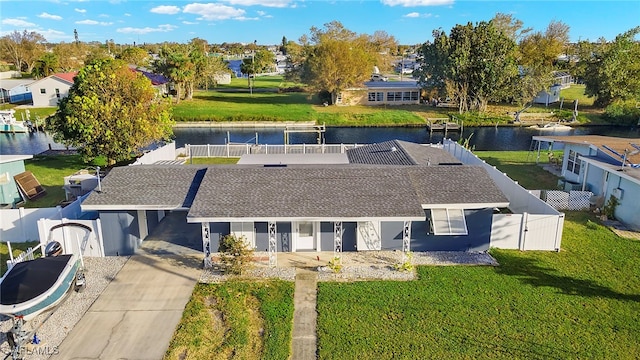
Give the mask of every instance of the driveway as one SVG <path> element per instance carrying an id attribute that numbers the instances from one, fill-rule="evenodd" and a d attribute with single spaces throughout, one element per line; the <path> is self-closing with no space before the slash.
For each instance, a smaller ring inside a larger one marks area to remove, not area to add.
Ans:
<path id="1" fill-rule="evenodd" d="M 141 359 L 157 360 L 163 357 L 201 272 L 202 252 L 182 245 L 194 244 L 185 239 L 179 244 L 171 243 L 171 239 L 180 240 L 181 236 L 171 225 L 175 218 L 168 216 L 143 244 L 137 253 L 130 258 L 120 271 L 72 330 L 59 347 L 59 354 L 50 359 Z"/>

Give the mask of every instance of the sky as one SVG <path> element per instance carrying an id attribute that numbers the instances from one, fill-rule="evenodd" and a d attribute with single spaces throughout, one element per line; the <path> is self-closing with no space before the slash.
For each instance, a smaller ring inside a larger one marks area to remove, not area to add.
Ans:
<path id="1" fill-rule="evenodd" d="M 561 21 L 570 27 L 570 41 L 607 39 L 612 41 L 616 36 L 640 25 L 640 0 L 610 1 L 547 0 L 543 1 L 522 0 L 518 1 L 450 0 L 196 0 L 192 1 L 172 0 L 86 0 L 14 1 L 0 0 L 0 37 L 16 30 L 36 31 L 53 43 L 74 41 L 74 28 L 83 42 L 114 40 L 118 44 L 173 42 L 185 43 L 196 37 L 204 39 L 211 43 L 235 42 L 248 43 L 255 41 L 260 45 L 281 44 L 283 37 L 296 42 L 303 35 L 309 35 L 311 27 L 321 28 L 330 21 L 340 21 L 346 29 L 361 34 L 372 34 L 377 31 L 383 31 L 395 37 L 399 44 L 408 45 L 421 44 L 432 39 L 432 30 L 440 28 L 447 32 L 456 25 L 490 20 L 497 13 L 510 14 L 535 31 L 543 32 L 551 21 Z"/>

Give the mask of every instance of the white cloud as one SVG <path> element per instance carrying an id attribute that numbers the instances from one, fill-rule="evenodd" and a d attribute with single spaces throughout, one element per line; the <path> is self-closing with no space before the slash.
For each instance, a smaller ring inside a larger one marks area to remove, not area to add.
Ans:
<path id="1" fill-rule="evenodd" d="M 85 9 L 75 8 L 74 10 L 79 13 L 86 13 L 87 10 Z"/>
<path id="2" fill-rule="evenodd" d="M 39 33 L 44 36 L 45 39 L 50 42 L 54 42 L 58 41 L 67 40 L 72 38 L 72 36 L 65 33 L 64 32 L 52 29 L 43 30 L 41 29 L 36 29 L 32 30 L 35 31 Z"/>
<path id="3" fill-rule="evenodd" d="M 107 14 L 101 14 L 99 15 L 97 16 L 99 17 L 104 18 L 108 18 L 111 17 Z"/>
<path id="4" fill-rule="evenodd" d="M 435 6 L 450 5 L 454 3 L 454 0 L 381 0 L 381 3 L 388 6 L 398 6 L 409 7 L 430 6 Z"/>
<path id="5" fill-rule="evenodd" d="M 293 2 L 290 0 L 222 0 L 227 2 L 232 5 L 249 6 L 259 6 L 268 7 L 283 8 L 288 7 Z"/>
<path id="6" fill-rule="evenodd" d="M 429 18 L 433 16 L 433 14 L 429 13 L 425 13 L 421 14 L 417 12 L 412 12 L 403 16 L 403 17 L 410 18 Z"/>
<path id="7" fill-rule="evenodd" d="M 239 17 L 232 18 L 235 20 L 242 21 L 256 21 L 260 19 L 255 17 L 251 18 L 243 16 L 239 16 Z"/>
<path id="8" fill-rule="evenodd" d="M 188 25 L 195 25 L 199 24 L 198 22 L 182 21 L 183 24 Z"/>
<path id="9" fill-rule="evenodd" d="M 97 25 L 106 26 L 114 24 L 111 22 L 100 22 L 93 20 L 88 19 L 86 20 L 77 21 L 74 23 L 84 25 Z"/>
<path id="10" fill-rule="evenodd" d="M 44 12 L 39 15 L 38 16 L 38 17 L 46 19 L 57 20 L 62 20 L 62 17 L 58 15 L 49 14 L 49 13 Z"/>
<path id="11" fill-rule="evenodd" d="M 150 12 L 160 14 L 164 14 L 171 15 L 176 14 L 180 12 L 180 8 L 176 6 L 168 5 L 161 5 L 163 6 L 158 6 L 151 9 Z"/>
<path id="12" fill-rule="evenodd" d="M 124 13 L 124 16 L 129 17 L 132 15 L 129 13 Z"/>
<path id="13" fill-rule="evenodd" d="M 203 4 L 199 3 L 193 3 L 185 6 L 183 10 L 184 13 L 196 14 L 202 16 L 197 20 L 205 20 L 209 21 L 218 20 L 223 20 L 232 18 L 236 18 L 244 16 L 245 12 L 244 10 L 231 7 L 223 5 L 212 3 Z"/>
<path id="14" fill-rule="evenodd" d="M 265 16 L 266 14 L 266 12 L 264 11 L 257 11 L 257 14 L 260 16 Z"/>
<path id="15" fill-rule="evenodd" d="M 120 28 L 115 31 L 122 33 L 140 34 L 141 35 L 156 32 L 167 32 L 175 30 L 177 27 L 173 25 L 166 24 L 164 25 L 160 25 L 155 28 L 148 27 L 142 28 L 136 28 L 130 27 Z"/>
<path id="16" fill-rule="evenodd" d="M 18 27 L 31 27 L 36 26 L 35 24 L 21 19 L 15 19 L 9 18 L 7 19 L 3 19 L 1 23 L 4 25 L 8 25 Z"/>

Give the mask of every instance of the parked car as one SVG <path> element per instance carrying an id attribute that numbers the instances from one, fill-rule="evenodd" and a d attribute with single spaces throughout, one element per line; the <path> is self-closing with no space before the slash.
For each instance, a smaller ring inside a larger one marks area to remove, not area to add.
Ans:
<path id="1" fill-rule="evenodd" d="M 371 81 L 388 81 L 388 77 L 384 76 L 381 74 L 372 74 L 371 77 Z"/>

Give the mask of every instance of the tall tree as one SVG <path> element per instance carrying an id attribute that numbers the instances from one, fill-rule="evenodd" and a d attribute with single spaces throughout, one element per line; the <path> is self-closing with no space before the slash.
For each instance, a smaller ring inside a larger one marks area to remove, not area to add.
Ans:
<path id="1" fill-rule="evenodd" d="M 133 65 L 145 67 L 149 65 L 150 57 L 148 52 L 144 48 L 130 46 L 124 49 L 116 58 L 121 59 L 126 62 Z"/>
<path id="2" fill-rule="evenodd" d="M 76 44 L 74 43 L 66 43 L 62 42 L 57 44 L 53 47 L 53 54 L 55 54 L 58 60 L 58 64 L 61 71 L 66 72 L 81 69 L 85 64 L 89 50 L 89 46 L 83 43 Z"/>
<path id="3" fill-rule="evenodd" d="M 340 22 L 334 21 L 324 25 L 323 29 L 311 27 L 310 43 L 305 46 L 305 53 L 303 57 L 303 62 L 299 68 L 300 74 L 300 79 L 315 91 L 328 91 L 331 95 L 331 103 L 335 104 L 338 94 L 344 89 L 360 85 L 370 77 L 376 58 L 372 52 L 366 35 L 359 35 L 347 29 Z M 302 38 L 301 42 L 306 42 L 306 38 Z"/>
<path id="4" fill-rule="evenodd" d="M 514 79 L 518 77 L 518 69 L 516 59 L 516 43 L 495 27 L 489 22 L 481 22 L 477 24 L 458 25 L 452 29 L 449 37 L 441 30 L 433 31 L 434 41 L 423 45 L 421 50 L 423 57 L 422 69 L 418 73 L 421 85 L 435 90 L 441 93 L 445 93 L 458 103 L 458 108 L 460 112 L 471 110 L 485 111 L 489 101 L 499 101 L 509 97 L 513 89 Z"/>
<path id="5" fill-rule="evenodd" d="M 3 59 L 14 63 L 18 71 L 22 71 L 31 72 L 32 68 L 36 61 L 45 51 L 45 38 L 39 33 L 25 30 L 22 32 L 14 31 L 0 38 L 0 53 Z"/>
<path id="6" fill-rule="evenodd" d="M 524 24 L 521 20 L 514 18 L 512 14 L 497 13 L 491 21 L 492 24 L 501 32 L 506 36 L 516 42 L 520 40 L 528 33 L 533 29 L 529 28 L 523 28 Z"/>
<path id="7" fill-rule="evenodd" d="M 138 153 L 140 149 L 157 141 L 169 139 L 172 133 L 172 123 L 169 105 L 164 98 L 158 96 L 150 81 L 140 73 L 130 70 L 125 62 L 118 60 L 102 60 L 85 66 L 76 77 L 67 97 L 60 102 L 58 111 L 49 119 L 48 125 L 56 141 L 74 147 L 88 160 L 102 155 L 107 158 L 110 165 L 116 162 L 130 159 L 133 154 Z"/>
<path id="8" fill-rule="evenodd" d="M 36 62 L 32 70 L 32 75 L 39 77 L 46 77 L 56 72 L 59 68 L 59 62 L 58 58 L 56 54 L 52 52 L 47 52 L 40 57 Z"/>
<path id="9" fill-rule="evenodd" d="M 586 86 L 585 93 L 596 98 L 594 104 L 604 107 L 616 101 L 623 101 L 632 100 L 640 101 L 640 42 L 634 39 L 640 32 L 640 26 L 617 36 L 613 42 L 601 44 L 594 49 L 592 56 L 581 60 L 587 63 L 584 78 Z"/>

